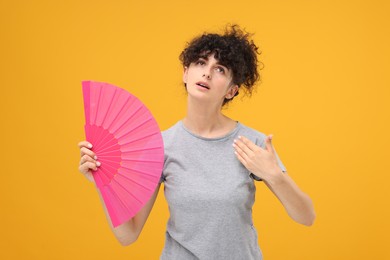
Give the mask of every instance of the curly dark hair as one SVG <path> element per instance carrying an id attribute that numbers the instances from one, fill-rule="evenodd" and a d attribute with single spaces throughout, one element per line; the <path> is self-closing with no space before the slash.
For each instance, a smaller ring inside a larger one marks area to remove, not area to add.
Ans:
<path id="1" fill-rule="evenodd" d="M 250 96 L 256 82 L 260 80 L 260 75 L 258 71 L 258 65 L 262 64 L 256 56 L 260 54 L 258 48 L 250 38 L 252 35 L 239 27 L 238 25 L 228 25 L 225 30 L 224 34 L 205 33 L 195 38 L 187 44 L 185 49 L 182 52 L 179 57 L 183 67 L 188 67 L 191 63 L 196 62 L 199 58 L 203 58 L 213 53 L 214 53 L 214 58 L 218 60 L 220 64 L 226 67 L 232 71 L 233 79 L 233 84 L 238 85 L 240 89 L 243 85 L 245 94 Z M 233 98 L 231 99 L 225 99 L 223 105 L 231 101 Z M 236 94 L 238 96 L 238 90 Z"/>

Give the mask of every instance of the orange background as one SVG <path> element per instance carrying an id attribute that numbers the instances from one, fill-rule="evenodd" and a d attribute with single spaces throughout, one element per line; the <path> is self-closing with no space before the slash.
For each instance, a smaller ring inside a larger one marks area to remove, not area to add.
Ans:
<path id="1" fill-rule="evenodd" d="M 142 234 L 137 243 L 128 247 L 121 247 L 109 229 L 95 189 L 78 171 L 79 152 L 76 144 L 84 138 L 81 80 L 105 81 L 127 89 L 141 99 L 150 109 L 164 130 L 184 116 L 186 99 L 181 80 L 182 69 L 177 58 L 186 41 L 204 31 L 219 31 L 227 23 L 237 23 L 254 34 L 262 52 L 260 58 L 265 65 L 262 83 L 252 98 L 238 99 L 225 111 L 228 115 L 266 134 L 273 133 L 275 148 L 293 178 L 313 199 L 318 217 L 313 227 L 307 228 L 291 221 L 279 202 L 263 184 L 259 182 L 254 212 L 254 218 L 265 259 L 390 259 L 388 247 L 389 235 L 389 175 L 387 167 L 389 136 L 390 59 L 389 20 L 390 5 L 388 1 L 308 1 L 301 0 L 281 1 L 94 1 L 0 1 L 1 129 L 1 157 L 2 173 L 0 195 L 1 214 L 0 259 L 158 259 L 163 246 L 168 210 L 162 190 Z"/>

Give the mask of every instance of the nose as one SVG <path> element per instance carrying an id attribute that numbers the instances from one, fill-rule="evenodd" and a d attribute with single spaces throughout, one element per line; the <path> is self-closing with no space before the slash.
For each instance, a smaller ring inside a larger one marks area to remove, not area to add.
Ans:
<path id="1" fill-rule="evenodd" d="M 211 77 L 210 73 L 207 73 L 203 74 L 203 78 L 204 77 L 207 79 L 211 79 Z"/>
<path id="2" fill-rule="evenodd" d="M 207 79 L 211 79 L 211 73 L 210 69 L 205 69 L 203 76 L 204 77 Z"/>

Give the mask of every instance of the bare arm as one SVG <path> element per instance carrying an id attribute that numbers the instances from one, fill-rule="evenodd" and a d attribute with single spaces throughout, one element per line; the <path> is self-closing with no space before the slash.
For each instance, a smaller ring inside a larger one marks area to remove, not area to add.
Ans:
<path id="1" fill-rule="evenodd" d="M 117 239 L 121 244 L 121 245 L 126 246 L 131 244 L 135 242 L 138 238 L 144 226 L 156 200 L 161 184 L 158 184 L 157 188 L 150 199 L 147 203 L 133 218 L 126 222 L 114 228 L 112 224 L 100 192 L 98 188 L 99 197 L 101 201 L 110 227 L 112 231 Z"/>
<path id="2" fill-rule="evenodd" d="M 283 173 L 278 165 L 274 149 L 271 142 L 273 136 L 268 136 L 265 141 L 267 147 L 264 149 L 256 145 L 245 137 L 241 137 L 233 143 L 237 157 L 240 161 L 247 169 L 258 177 L 264 180 L 265 183 L 281 202 L 290 217 L 297 222 L 309 226 L 314 223 L 315 215 L 313 204 L 309 196 L 301 191 L 300 189 L 287 173 Z"/>
<path id="3" fill-rule="evenodd" d="M 272 191 L 282 204 L 291 218 L 297 222 L 304 225 L 310 226 L 314 223 L 315 215 L 313 204 L 310 198 L 307 194 L 303 193 L 287 172 L 283 173 L 279 170 L 279 174 L 275 174 L 274 178 L 271 180 L 265 181 L 265 183 L 271 191 Z"/>
<path id="4" fill-rule="evenodd" d="M 158 184 L 157 188 L 147 203 L 133 218 L 126 222 L 121 225 L 114 228 L 112 224 L 107 210 L 99 189 L 97 189 L 99 194 L 100 199 L 102 204 L 110 227 L 115 236 L 120 243 L 124 246 L 129 245 L 135 242 L 139 236 L 144 226 L 156 200 L 161 184 Z M 84 175 L 89 181 L 94 182 L 92 171 L 95 171 L 101 165 L 95 155 L 91 149 L 92 145 L 85 141 L 81 141 L 78 145 L 80 149 L 81 160 L 80 161 L 79 171 L 84 174 Z"/>

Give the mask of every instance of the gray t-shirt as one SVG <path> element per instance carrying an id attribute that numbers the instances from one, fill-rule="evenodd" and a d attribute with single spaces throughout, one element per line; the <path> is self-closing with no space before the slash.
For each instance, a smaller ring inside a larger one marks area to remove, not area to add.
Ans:
<path id="1" fill-rule="evenodd" d="M 188 260 L 192 259 L 211 260 L 233 260 L 262 259 L 262 254 L 258 244 L 257 231 L 253 225 L 252 214 L 252 209 L 255 199 L 255 193 L 254 176 L 240 162 L 234 154 L 233 141 L 241 135 L 246 137 L 256 144 L 264 148 L 264 140 L 266 135 L 245 126 L 238 122 L 236 128 L 225 136 L 218 138 L 205 138 L 191 133 L 180 121 L 167 130 L 162 132 L 165 149 L 165 162 L 161 182 L 164 182 L 164 193 L 169 206 L 170 216 L 168 221 L 164 248 L 160 260 Z M 281 171 L 287 171 L 281 161 L 277 158 Z"/>

